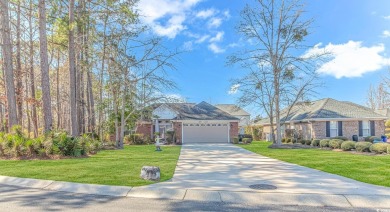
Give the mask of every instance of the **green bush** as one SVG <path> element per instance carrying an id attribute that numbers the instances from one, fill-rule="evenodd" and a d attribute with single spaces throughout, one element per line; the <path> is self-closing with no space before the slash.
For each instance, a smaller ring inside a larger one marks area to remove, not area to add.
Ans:
<path id="1" fill-rule="evenodd" d="M 317 147 L 320 145 L 320 140 L 318 139 L 314 139 L 311 144 L 312 146 Z"/>
<path id="2" fill-rule="evenodd" d="M 5 134 L 0 132 L 0 156 L 15 157 L 20 157 L 24 156 L 31 157 L 39 156 L 42 157 L 46 157 L 52 155 L 56 155 L 77 157 L 91 153 L 95 153 L 101 149 L 101 143 L 97 140 L 88 135 L 84 135 L 79 137 L 74 138 L 70 136 L 65 132 L 50 132 L 44 135 L 33 139 L 27 138 L 22 132 L 19 126 L 12 128 L 11 133 Z"/>
<path id="3" fill-rule="evenodd" d="M 329 147 L 329 141 L 331 140 L 327 139 L 322 139 L 320 142 L 320 147 L 322 147 L 320 148 Z"/>
<path id="4" fill-rule="evenodd" d="M 329 147 L 330 147 L 334 149 L 339 149 L 341 148 L 341 144 L 345 141 L 338 139 L 333 139 L 329 141 Z"/>
<path id="5" fill-rule="evenodd" d="M 250 138 L 242 138 L 242 142 L 245 144 L 250 144 L 252 141 L 252 139 Z"/>
<path id="6" fill-rule="evenodd" d="M 293 139 L 292 138 L 288 138 L 286 142 L 289 143 L 293 143 Z"/>
<path id="7" fill-rule="evenodd" d="M 145 145 L 153 143 L 152 139 L 147 136 L 142 135 L 144 134 L 129 134 L 131 135 L 126 135 L 124 138 L 124 142 L 125 144 L 134 145 Z"/>
<path id="8" fill-rule="evenodd" d="M 341 149 L 344 151 L 349 151 L 355 148 L 355 142 L 353 141 L 346 141 L 341 144 Z"/>
<path id="9" fill-rule="evenodd" d="M 282 143 L 286 143 L 287 139 L 286 138 L 282 138 L 281 141 Z"/>
<path id="10" fill-rule="evenodd" d="M 366 142 L 360 141 L 362 142 L 356 142 L 355 147 L 356 151 L 359 152 L 370 152 L 370 146 L 373 144 L 370 142 Z"/>
<path id="11" fill-rule="evenodd" d="M 233 137 L 233 144 L 238 144 L 239 142 L 239 138 L 237 137 Z"/>
<path id="12" fill-rule="evenodd" d="M 387 148 L 387 154 L 390 154 L 390 144 Z"/>
<path id="13" fill-rule="evenodd" d="M 387 147 L 388 149 L 389 145 L 388 143 L 374 143 L 376 144 L 372 144 L 369 149 L 370 149 L 371 152 L 377 153 L 379 154 L 388 152 L 387 151 Z"/>
<path id="14" fill-rule="evenodd" d="M 312 141 L 310 140 L 305 140 L 305 144 L 307 145 L 311 145 Z"/>
<path id="15" fill-rule="evenodd" d="M 298 139 L 297 143 L 300 143 L 304 145 L 306 142 L 306 141 L 302 139 Z"/>
<path id="16" fill-rule="evenodd" d="M 348 138 L 344 136 L 337 136 L 330 139 L 337 139 L 345 141 L 349 140 L 348 139 Z"/>

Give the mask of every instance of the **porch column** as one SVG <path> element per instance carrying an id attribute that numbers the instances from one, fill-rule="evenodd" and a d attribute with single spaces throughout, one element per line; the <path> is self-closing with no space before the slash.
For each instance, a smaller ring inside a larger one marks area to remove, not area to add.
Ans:
<path id="1" fill-rule="evenodd" d="M 159 120 L 157 119 L 155 119 L 155 132 L 158 132 L 159 134 Z"/>

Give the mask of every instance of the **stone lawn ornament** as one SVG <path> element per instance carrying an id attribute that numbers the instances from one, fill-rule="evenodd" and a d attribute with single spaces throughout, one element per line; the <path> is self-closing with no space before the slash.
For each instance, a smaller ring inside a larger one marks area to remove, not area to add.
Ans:
<path id="1" fill-rule="evenodd" d="M 162 151 L 160 145 L 160 139 L 157 135 L 155 141 L 156 150 L 154 151 Z"/>
<path id="2" fill-rule="evenodd" d="M 140 176 L 142 179 L 156 181 L 160 181 L 160 169 L 159 167 L 151 166 L 143 166 L 141 170 L 141 174 Z"/>

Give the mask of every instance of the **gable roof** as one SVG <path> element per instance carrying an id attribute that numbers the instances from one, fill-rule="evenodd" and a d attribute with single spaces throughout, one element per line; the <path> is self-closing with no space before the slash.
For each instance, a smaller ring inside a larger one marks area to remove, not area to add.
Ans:
<path id="1" fill-rule="evenodd" d="M 176 112 L 178 115 L 173 119 L 176 120 L 239 120 L 239 119 L 216 107 L 210 104 L 203 101 L 204 102 L 198 103 L 200 104 L 188 103 L 163 103 L 156 105 L 154 105 L 153 109 L 157 109 L 159 107 L 163 105 L 165 105 Z"/>
<path id="2" fill-rule="evenodd" d="M 221 110 L 230 114 L 230 115 L 237 116 L 249 116 L 250 114 L 241 108 L 234 104 L 218 104 L 214 106 L 218 108 Z"/>
<path id="3" fill-rule="evenodd" d="M 367 107 L 362 106 L 348 101 L 340 101 L 330 98 L 323 99 L 311 102 L 304 102 L 298 103 L 291 108 L 290 112 L 287 117 L 288 108 L 281 111 L 281 121 L 290 122 L 302 121 L 324 119 L 322 120 L 331 119 L 386 119 L 386 117 L 382 115 L 377 113 L 373 110 Z M 266 119 L 268 120 L 263 122 L 271 123 L 269 119 Z"/>

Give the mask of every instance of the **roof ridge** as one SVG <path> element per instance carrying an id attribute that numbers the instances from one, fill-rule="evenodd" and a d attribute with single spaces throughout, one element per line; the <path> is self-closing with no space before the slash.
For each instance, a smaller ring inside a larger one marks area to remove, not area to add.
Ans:
<path id="1" fill-rule="evenodd" d="M 318 101 L 325 100 L 319 108 L 320 109 L 318 109 L 312 113 L 313 115 L 313 117 L 318 116 L 319 116 L 319 115 L 324 108 L 327 103 L 328 103 L 331 98 L 323 98 L 325 99 L 317 100 Z"/>

